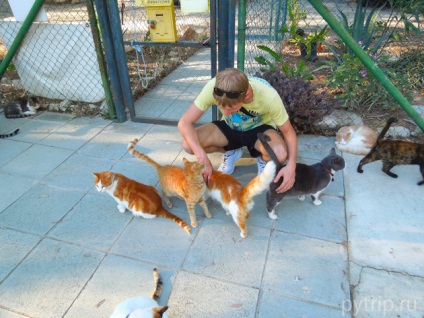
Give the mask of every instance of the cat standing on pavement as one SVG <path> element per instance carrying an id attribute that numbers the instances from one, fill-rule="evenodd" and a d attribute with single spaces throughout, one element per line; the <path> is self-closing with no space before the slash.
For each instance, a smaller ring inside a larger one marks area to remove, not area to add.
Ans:
<path id="1" fill-rule="evenodd" d="M 30 116 L 35 115 L 39 107 L 38 101 L 36 97 L 28 97 L 27 99 L 23 98 L 18 99 L 9 103 L 4 106 L 4 114 L 6 118 L 21 118 Z M 32 102 L 33 106 L 29 104 Z"/>
<path id="2" fill-rule="evenodd" d="M 261 193 L 268 188 L 275 175 L 275 162 L 268 162 L 261 174 L 253 179 L 244 187 L 234 178 L 230 175 L 219 171 L 213 171 L 207 186 L 206 196 L 210 197 L 221 204 L 222 208 L 226 211 L 227 215 L 231 215 L 234 221 L 239 227 L 241 231 L 239 235 L 243 238 L 247 237 L 247 232 L 246 222 L 249 217 L 249 212 L 254 206 L 253 197 Z"/>
<path id="3" fill-rule="evenodd" d="M 156 268 L 153 269 L 153 274 L 155 285 L 155 287 L 151 298 L 145 296 L 141 296 L 128 299 L 117 305 L 113 313 L 110 317 L 111 318 L 169 318 L 165 313 L 169 306 L 159 306 L 157 302 L 161 294 L 163 287 L 163 283 L 160 277 Z"/>
<path id="4" fill-rule="evenodd" d="M 401 140 L 383 139 L 392 123 L 397 122 L 397 118 L 390 118 L 380 133 L 376 142 L 369 153 L 361 160 L 357 168 L 358 173 L 363 173 L 363 165 L 379 160 L 382 160 L 383 164 L 382 171 L 393 178 L 397 178 L 397 175 L 390 171 L 395 165 L 416 164 L 420 166 L 420 170 L 423 180 L 417 183 L 422 186 L 424 183 L 424 144 L 415 143 Z"/>
<path id="5" fill-rule="evenodd" d="M 308 165 L 300 163 L 296 163 L 296 172 L 295 183 L 291 189 L 283 193 L 277 193 L 275 188 L 278 188 L 282 181 L 281 179 L 276 183 L 272 182 L 267 193 L 267 206 L 268 214 L 271 219 L 277 219 L 275 209 L 285 196 L 298 196 L 299 200 L 304 200 L 306 195 L 310 194 L 315 205 L 319 205 L 322 203 L 319 199 L 320 194 L 326 189 L 333 179 L 335 172 L 345 168 L 345 162 L 343 158 L 335 153 L 335 149 L 332 147 L 330 154 L 318 163 L 312 165 Z M 278 163 L 278 159 L 268 143 L 269 137 L 264 134 L 258 134 L 258 138 L 264 147 L 272 161 L 274 161 L 277 165 L 277 172 L 281 169 L 282 165 Z"/>
<path id="6" fill-rule="evenodd" d="M 156 189 L 152 186 L 145 185 L 134 180 L 128 178 L 121 174 L 108 171 L 93 173 L 95 186 L 99 192 L 105 192 L 111 195 L 118 203 L 118 210 L 123 214 L 127 209 L 132 212 L 134 216 L 141 216 L 147 219 L 151 219 L 158 216 L 172 220 L 182 227 L 189 234 L 191 233 L 189 226 L 182 220 L 169 212 L 163 207 L 161 199 Z"/>
<path id="7" fill-rule="evenodd" d="M 203 178 L 204 165 L 196 161 L 192 163 L 185 158 L 183 158 L 184 168 L 171 165 L 165 165 L 163 166 L 159 164 L 146 155 L 134 149 L 135 144 L 139 141 L 135 139 L 128 144 L 128 151 L 135 157 L 144 160 L 156 169 L 162 188 L 163 199 L 169 208 L 172 208 L 172 204 L 169 198 L 171 196 L 178 196 L 184 199 L 186 203 L 191 222 L 193 228 L 197 227 L 197 222 L 195 212 L 195 204 L 199 203 L 203 209 L 205 214 L 208 218 L 212 217 L 205 202 L 204 203 L 203 196 L 206 190 L 206 185 Z"/>
<path id="8" fill-rule="evenodd" d="M 335 145 L 338 150 L 349 153 L 361 155 L 366 155 L 370 150 L 375 143 L 378 136 L 377 132 L 366 126 L 357 124 L 359 125 L 347 126 L 340 128 L 336 135 L 336 140 Z"/>

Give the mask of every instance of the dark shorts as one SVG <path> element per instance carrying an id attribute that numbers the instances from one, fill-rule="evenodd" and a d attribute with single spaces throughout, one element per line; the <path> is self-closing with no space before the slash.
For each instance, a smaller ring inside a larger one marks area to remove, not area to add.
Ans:
<path id="1" fill-rule="evenodd" d="M 277 131 L 275 128 L 269 125 L 265 124 L 248 131 L 237 131 L 232 129 L 227 125 L 225 121 L 220 120 L 211 122 L 216 125 L 228 140 L 228 145 L 224 147 L 225 151 L 236 149 L 246 146 L 251 156 L 254 158 L 261 156 L 260 152 L 254 148 L 255 144 L 258 139 L 257 134 L 262 133 L 268 130 L 272 129 Z"/>

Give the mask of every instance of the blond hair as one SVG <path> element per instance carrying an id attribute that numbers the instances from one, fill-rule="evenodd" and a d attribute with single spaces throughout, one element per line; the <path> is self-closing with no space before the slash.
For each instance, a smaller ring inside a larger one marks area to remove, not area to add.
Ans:
<path id="1" fill-rule="evenodd" d="M 226 69 L 218 73 L 216 77 L 215 87 L 227 92 L 244 92 L 236 99 L 229 99 L 226 94 L 222 96 L 217 96 L 214 92 L 213 95 L 214 99 L 216 100 L 218 105 L 223 106 L 231 106 L 238 103 L 243 102 L 246 93 L 249 87 L 249 82 L 247 77 L 244 72 L 234 68 L 226 68 Z"/>

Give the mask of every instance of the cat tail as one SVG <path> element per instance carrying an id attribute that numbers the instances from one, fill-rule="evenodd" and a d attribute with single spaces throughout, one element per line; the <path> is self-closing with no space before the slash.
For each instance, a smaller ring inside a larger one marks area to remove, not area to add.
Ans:
<path id="1" fill-rule="evenodd" d="M 19 130 L 20 129 L 16 129 L 15 131 L 9 134 L 2 134 L 1 133 L 0 138 L 7 138 L 12 137 L 18 134 Z"/>
<path id="2" fill-rule="evenodd" d="M 182 220 L 182 219 L 171 213 L 164 208 L 160 211 L 158 211 L 158 216 L 171 220 L 175 222 L 180 226 L 189 234 L 191 234 L 191 230 L 187 223 Z"/>
<path id="3" fill-rule="evenodd" d="M 243 190 L 241 196 L 242 202 L 246 202 L 251 199 L 255 196 L 261 193 L 269 187 L 270 183 L 274 180 L 276 169 L 276 165 L 273 161 L 269 161 L 260 175 L 251 180 Z"/>
<path id="4" fill-rule="evenodd" d="M 384 128 L 382 130 L 378 136 L 376 143 L 377 146 L 383 139 L 385 135 L 389 129 L 392 123 L 397 122 L 397 119 L 393 117 L 392 117 L 388 119 L 386 124 Z"/>
<path id="5" fill-rule="evenodd" d="M 155 286 L 155 287 L 151 296 L 151 298 L 157 301 L 159 301 L 158 300 L 162 293 L 163 287 L 163 282 L 156 267 L 153 270 L 153 275 Z"/>
<path id="6" fill-rule="evenodd" d="M 157 170 L 161 167 L 159 164 L 152 159 L 146 155 L 134 149 L 134 147 L 137 143 L 139 140 L 136 138 L 128 144 L 128 152 L 136 158 L 142 159 L 151 165 Z"/>

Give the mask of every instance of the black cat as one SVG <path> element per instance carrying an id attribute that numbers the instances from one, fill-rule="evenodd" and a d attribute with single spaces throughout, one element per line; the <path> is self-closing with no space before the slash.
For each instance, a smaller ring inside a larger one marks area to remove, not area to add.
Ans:
<path id="1" fill-rule="evenodd" d="M 389 170 L 396 165 L 405 164 L 416 164 L 420 166 L 420 171 L 423 178 L 424 179 L 424 144 L 415 143 L 401 140 L 383 139 L 392 123 L 397 122 L 397 118 L 389 118 L 385 126 L 380 133 L 375 144 L 364 158 L 360 162 L 357 168 L 358 173 L 363 173 L 362 165 L 382 159 L 383 164 L 382 171 L 394 178 L 399 177 Z M 418 185 L 424 185 L 424 180 L 420 181 Z"/>
<path id="2" fill-rule="evenodd" d="M 319 199 L 321 192 L 326 189 L 333 179 L 334 173 L 345 168 L 345 161 L 341 156 L 337 155 L 334 148 L 332 148 L 330 154 L 324 158 L 321 162 L 312 165 L 308 165 L 300 163 L 296 163 L 296 173 L 294 186 L 289 190 L 283 193 L 277 193 L 276 189 L 282 184 L 283 178 L 277 183 L 272 182 L 268 191 L 267 192 L 267 206 L 268 216 L 272 219 L 277 219 L 277 215 L 275 213 L 276 206 L 282 201 L 285 196 L 296 196 L 303 201 L 306 195 L 310 194 L 315 205 L 319 205 L 322 203 Z M 277 165 L 276 173 L 284 166 L 279 163 L 274 152 L 267 142 L 270 141 L 270 137 L 259 132 L 258 137 L 270 157 Z"/>
<path id="3" fill-rule="evenodd" d="M 39 107 L 38 101 L 36 97 L 28 97 L 27 99 L 23 98 L 20 98 L 9 103 L 4 106 L 4 114 L 6 118 L 21 118 L 31 116 L 36 114 L 37 110 Z M 33 106 L 29 104 L 32 102 Z"/>
<path id="4" fill-rule="evenodd" d="M 17 135 L 19 131 L 19 129 L 17 129 L 13 132 L 8 134 L 0 134 L 0 139 L 7 138 Z"/>

